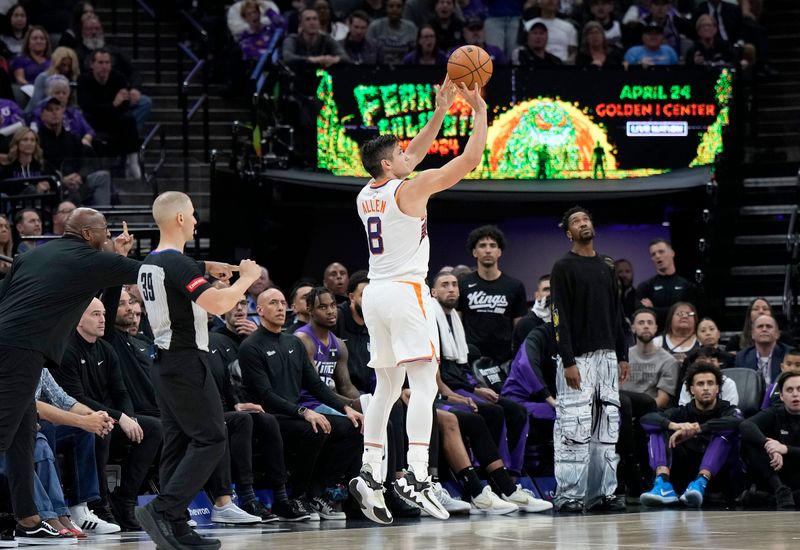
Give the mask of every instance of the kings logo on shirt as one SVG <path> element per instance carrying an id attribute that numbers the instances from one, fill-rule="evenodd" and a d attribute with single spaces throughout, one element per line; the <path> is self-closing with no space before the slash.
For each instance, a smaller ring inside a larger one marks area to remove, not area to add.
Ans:
<path id="1" fill-rule="evenodd" d="M 507 296 L 502 294 L 496 295 L 491 295 L 482 290 L 476 290 L 467 294 L 467 305 L 469 309 L 476 312 L 487 313 L 504 314 L 509 305 Z"/>

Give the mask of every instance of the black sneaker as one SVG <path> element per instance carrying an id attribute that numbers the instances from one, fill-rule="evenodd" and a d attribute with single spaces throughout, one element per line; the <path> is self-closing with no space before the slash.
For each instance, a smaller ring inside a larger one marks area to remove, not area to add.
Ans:
<path id="1" fill-rule="evenodd" d="M 38 525 L 30 528 L 27 528 L 19 524 L 16 525 L 14 533 L 16 541 L 18 545 L 62 545 L 77 544 L 77 538 L 71 533 L 62 535 L 54 528 L 45 522 L 40 521 Z"/>
<path id="2" fill-rule="evenodd" d="M 313 522 L 321 520 L 319 513 L 312 507 L 310 501 L 307 496 L 303 495 L 294 500 L 299 509 L 305 513 L 309 515 L 309 520 Z"/>
<path id="3" fill-rule="evenodd" d="M 391 486 L 384 491 L 384 499 L 387 507 L 393 517 L 406 518 L 416 518 L 421 516 L 421 511 L 418 507 L 410 505 L 396 494 L 393 486 Z"/>
<path id="4" fill-rule="evenodd" d="M 278 516 L 267 509 L 257 498 L 246 503 L 241 504 L 239 507 L 244 511 L 250 514 L 261 518 L 261 523 L 271 523 L 279 520 Z"/>
<path id="5" fill-rule="evenodd" d="M 163 514 L 156 511 L 153 507 L 151 502 L 144 506 L 135 508 L 135 516 L 144 531 L 148 534 L 155 544 L 158 550 L 182 550 L 181 544 L 177 540 L 173 531 L 173 527 Z"/>
<path id="6" fill-rule="evenodd" d="M 109 500 L 111 507 L 114 520 L 124 531 L 141 531 L 141 526 L 136 519 L 134 512 L 136 505 L 136 498 L 123 497 L 119 495 L 118 490 L 110 494 Z M 94 514 L 98 515 L 97 510 Z"/>
<path id="7" fill-rule="evenodd" d="M 795 510 L 796 504 L 793 495 L 792 489 L 785 485 L 783 485 L 775 491 L 776 506 L 777 510 Z"/>
<path id="8" fill-rule="evenodd" d="M 423 479 L 418 479 L 413 471 L 409 469 L 404 476 L 393 483 L 393 486 L 399 497 L 405 500 L 408 504 L 415 505 L 437 519 L 445 520 L 449 518 L 449 513 L 438 500 L 435 494 L 433 485 L 429 476 Z"/>
<path id="9" fill-rule="evenodd" d="M 294 522 L 309 520 L 311 515 L 299 505 L 297 500 L 291 500 L 283 502 L 274 501 L 273 503 L 272 512 L 277 515 L 279 521 Z"/>
<path id="10" fill-rule="evenodd" d="M 555 504 L 555 508 L 558 513 L 565 514 L 578 514 L 583 513 L 584 509 L 583 502 L 579 500 L 565 500 Z"/>
<path id="11" fill-rule="evenodd" d="M 176 534 L 174 537 L 177 542 L 184 550 L 188 548 L 200 550 L 218 550 L 221 546 L 221 540 L 212 538 L 200 536 L 197 532 L 187 526 L 188 530 L 187 532 L 180 534 Z"/>
<path id="12" fill-rule="evenodd" d="M 4 530 L 0 531 L 0 548 L 14 548 L 18 546 L 18 543 L 15 538 L 14 533 L 14 529 L 9 530 Z"/>
<path id="13" fill-rule="evenodd" d="M 593 504 L 589 509 L 589 511 L 609 512 L 622 512 L 626 511 L 626 505 L 624 496 L 611 495 L 602 497 L 599 501 Z"/>

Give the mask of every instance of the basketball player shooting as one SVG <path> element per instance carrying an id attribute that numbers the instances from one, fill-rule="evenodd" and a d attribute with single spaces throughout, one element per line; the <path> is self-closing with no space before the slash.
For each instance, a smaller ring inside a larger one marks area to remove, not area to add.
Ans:
<path id="1" fill-rule="evenodd" d="M 349 488 L 366 516 L 377 523 L 390 524 L 393 518 L 384 501 L 382 462 L 386 440 L 386 428 L 390 410 L 399 397 L 407 374 L 411 391 L 406 423 L 409 443 L 407 474 L 394 483 L 394 488 L 403 499 L 442 520 L 450 516 L 435 497 L 428 471 L 428 448 L 432 426 L 432 404 L 437 393 L 438 333 L 429 289 L 425 282 L 428 270 L 430 246 L 427 231 L 427 204 L 430 197 L 453 186 L 476 167 L 482 158 L 487 138 L 487 109 L 477 84 L 470 90 L 463 83 L 459 88 L 447 77 L 437 92 L 435 113 L 404 152 L 396 136 L 382 135 L 366 143 L 361 148 L 362 163 L 372 178 L 357 197 L 357 209 L 366 230 L 369 250 L 369 283 L 363 294 L 363 315 L 371 340 L 371 367 L 375 369 L 377 382 L 374 396 L 365 415 L 363 464 L 359 476 L 350 481 Z M 473 109 L 473 129 L 463 153 L 440 168 L 422 171 L 413 179 L 406 179 L 429 151 L 457 92 Z"/>

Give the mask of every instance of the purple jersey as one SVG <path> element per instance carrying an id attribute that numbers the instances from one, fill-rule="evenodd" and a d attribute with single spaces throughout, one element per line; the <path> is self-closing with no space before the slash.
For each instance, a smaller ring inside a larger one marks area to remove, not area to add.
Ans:
<path id="1" fill-rule="evenodd" d="M 325 345 L 315 334 L 310 324 L 302 327 L 296 330 L 294 334 L 303 333 L 310 337 L 316 346 L 316 350 L 312 362 L 319 375 L 321 380 L 334 392 L 336 392 L 336 386 L 333 376 L 336 365 L 340 356 L 338 345 L 338 341 L 333 333 L 329 333 L 329 344 Z M 300 390 L 300 403 L 304 406 L 313 410 L 322 404 L 319 400 L 304 389 Z"/>

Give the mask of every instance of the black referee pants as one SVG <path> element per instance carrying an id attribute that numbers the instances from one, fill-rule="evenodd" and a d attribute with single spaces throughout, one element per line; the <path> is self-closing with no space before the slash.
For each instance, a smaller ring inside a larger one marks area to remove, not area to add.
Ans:
<path id="1" fill-rule="evenodd" d="M 221 402 L 218 389 L 209 370 L 206 352 L 195 350 L 162 351 L 160 361 L 154 365 L 154 381 L 164 434 L 164 441 L 160 469 L 161 492 L 153 502 L 154 510 L 164 514 L 169 521 L 176 522 L 184 520 L 187 506 L 205 484 L 225 453 L 227 439 Z"/>
<path id="2" fill-rule="evenodd" d="M 12 508 L 17 519 L 37 515 L 37 508 L 33 499 L 34 485 L 34 451 L 37 416 L 35 402 L 35 393 L 44 363 L 44 357 L 40 352 L 7 346 L 0 346 L 0 453 L 5 457 L 5 471 L 10 488 Z"/>

